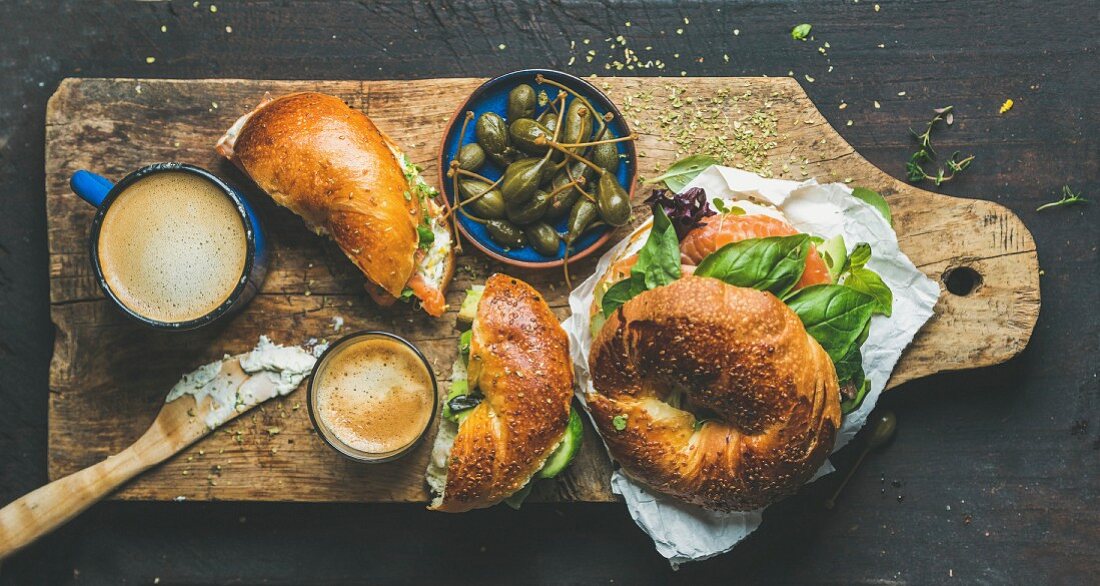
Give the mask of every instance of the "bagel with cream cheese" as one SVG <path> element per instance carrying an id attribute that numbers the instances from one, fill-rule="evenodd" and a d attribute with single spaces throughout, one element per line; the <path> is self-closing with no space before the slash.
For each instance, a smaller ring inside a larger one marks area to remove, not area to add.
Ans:
<path id="1" fill-rule="evenodd" d="M 460 338 L 460 359 L 456 362 L 451 391 L 446 399 L 426 478 L 434 496 L 430 509 L 448 512 L 461 512 L 489 506 L 519 494 L 508 503 L 518 507 L 535 477 L 552 477 L 566 467 L 580 445 L 581 419 L 571 409 L 574 376 L 568 337 L 541 295 L 524 281 L 498 273 L 489 278 L 482 289 L 474 289 L 461 311 L 472 316 L 472 328 Z"/>

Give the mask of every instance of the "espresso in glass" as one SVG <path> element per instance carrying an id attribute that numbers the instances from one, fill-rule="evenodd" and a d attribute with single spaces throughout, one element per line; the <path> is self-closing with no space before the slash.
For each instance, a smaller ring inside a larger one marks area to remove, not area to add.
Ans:
<path id="1" fill-rule="evenodd" d="M 219 186 L 199 175 L 176 171 L 151 174 L 136 181 L 119 194 L 106 213 L 99 230 L 96 251 L 101 272 L 110 291 L 119 302 L 135 314 L 153 320 L 170 323 L 187 322 L 211 314 L 229 298 L 244 276 L 249 244 L 244 221 L 236 205 Z"/>
<path id="2" fill-rule="evenodd" d="M 315 366 L 309 389 L 310 414 L 321 437 L 331 446 L 348 457 L 364 462 L 380 462 L 395 459 L 414 447 L 424 434 L 434 414 L 437 394 L 436 381 L 428 363 L 421 353 L 408 342 L 394 335 L 382 332 L 363 332 L 343 338 L 328 349 Z"/>

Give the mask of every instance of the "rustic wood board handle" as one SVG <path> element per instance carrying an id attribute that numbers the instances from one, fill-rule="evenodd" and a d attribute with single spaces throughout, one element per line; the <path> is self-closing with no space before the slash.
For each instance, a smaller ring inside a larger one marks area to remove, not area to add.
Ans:
<path id="1" fill-rule="evenodd" d="M 55 479 L 93 464 L 125 447 L 142 433 L 141 422 L 180 374 L 229 350 L 251 347 L 262 332 L 280 341 L 298 343 L 311 336 L 333 336 L 332 319 L 340 317 L 348 329 L 377 328 L 400 332 L 423 349 L 443 382 L 448 376 L 458 334 L 453 313 L 435 321 L 405 306 L 381 313 L 362 293 L 362 277 L 333 245 L 309 233 L 298 218 L 275 206 L 211 148 L 221 133 L 265 95 L 310 90 L 335 94 L 372 117 L 436 183 L 438 148 L 445 126 L 459 104 L 483 79 L 466 78 L 389 81 L 312 81 L 67 79 L 52 97 L 47 110 L 46 168 L 52 316 L 58 330 L 50 376 L 50 472 Z M 778 120 L 774 168 L 794 160 L 785 178 L 845 182 L 877 190 L 890 202 L 902 250 L 943 289 L 935 314 L 897 364 L 889 388 L 937 372 L 987 366 L 1009 360 L 1026 346 L 1039 311 L 1038 263 L 1032 236 L 1014 214 L 996 203 L 947 197 L 896 180 L 867 162 L 828 124 L 795 80 L 786 78 L 703 78 L 665 79 L 621 77 L 595 80 L 618 104 L 640 91 L 660 93 L 672 82 L 700 97 L 720 91 L 744 97 L 735 107 L 747 113 L 763 107 Z M 68 191 L 68 178 L 76 169 L 87 168 L 115 178 L 146 163 L 176 159 L 203 166 L 247 189 L 272 234 L 273 263 L 263 290 L 245 311 L 224 328 L 194 332 L 181 337 L 153 335 L 126 322 L 102 298 L 87 262 L 87 223 L 94 211 Z M 315 437 L 299 391 L 203 441 L 204 456 L 195 448 L 123 488 L 120 498 L 162 500 L 185 496 L 189 499 L 388 502 L 425 502 L 423 471 L 431 448 L 426 444 L 402 461 L 364 469 L 340 460 Z M 613 501 L 607 481 L 611 467 L 590 428 L 577 462 L 559 480 L 536 487 L 532 500 Z M 447 300 L 456 309 L 466 288 L 498 270 L 531 281 L 563 319 L 569 313 L 560 273 L 518 271 L 489 262 L 484 256 L 470 252 L 462 256 Z M 629 122 L 640 135 L 643 175 L 682 156 L 676 146 L 643 129 L 662 108 L 630 114 Z M 964 296 L 942 286 L 953 269 L 958 280 L 970 268 L 976 276 L 973 289 Z M 578 263 L 574 276 L 591 272 L 595 258 Z"/>

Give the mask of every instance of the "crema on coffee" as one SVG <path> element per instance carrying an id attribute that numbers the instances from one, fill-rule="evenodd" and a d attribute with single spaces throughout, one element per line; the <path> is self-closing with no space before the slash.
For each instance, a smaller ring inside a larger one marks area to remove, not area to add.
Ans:
<path id="1" fill-rule="evenodd" d="M 248 245 L 244 222 L 235 203 L 215 184 L 200 176 L 183 172 L 165 172 L 147 176 L 136 181 L 119 194 L 104 216 L 97 240 L 98 259 L 101 272 L 111 291 L 122 304 L 139 315 L 159 321 L 175 323 L 193 320 L 207 315 L 228 299 L 244 275 Z"/>
<path id="2" fill-rule="evenodd" d="M 383 456 L 396 452 L 417 441 L 429 423 L 435 404 L 435 386 L 427 366 L 417 353 L 400 341 L 384 336 L 366 335 L 340 344 L 329 352 L 318 366 L 311 384 L 313 411 L 323 434 L 329 433 L 346 446 L 364 454 Z"/>

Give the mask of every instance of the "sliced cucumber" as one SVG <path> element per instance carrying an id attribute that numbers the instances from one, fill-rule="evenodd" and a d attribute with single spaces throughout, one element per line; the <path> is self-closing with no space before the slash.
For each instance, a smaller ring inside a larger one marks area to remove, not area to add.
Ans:
<path id="1" fill-rule="evenodd" d="M 477 308 L 483 293 L 484 285 L 476 285 L 466 291 L 466 296 L 460 308 L 457 318 L 459 322 L 468 324 L 473 322 L 476 316 Z"/>
<path id="2" fill-rule="evenodd" d="M 472 336 L 472 330 L 467 330 L 460 335 L 458 346 L 460 354 L 464 363 L 468 363 Z"/>
<path id="3" fill-rule="evenodd" d="M 583 425 L 580 417 L 575 408 L 571 408 L 567 430 L 561 442 L 536 475 L 540 478 L 553 478 L 565 469 L 571 462 L 581 446 L 583 435 Z"/>

